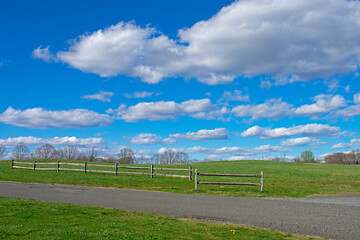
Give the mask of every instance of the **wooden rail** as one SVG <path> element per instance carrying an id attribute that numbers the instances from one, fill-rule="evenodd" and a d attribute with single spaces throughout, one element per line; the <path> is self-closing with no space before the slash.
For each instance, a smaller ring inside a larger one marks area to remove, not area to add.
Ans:
<path id="1" fill-rule="evenodd" d="M 196 191 L 198 188 L 198 184 L 220 185 L 241 185 L 256 186 L 260 186 L 262 192 L 264 189 L 264 173 L 265 172 L 261 171 L 260 175 L 252 174 L 232 174 L 212 173 L 199 173 L 196 168 L 195 171 L 195 187 Z M 232 177 L 252 177 L 261 178 L 261 179 L 260 183 L 254 183 L 234 182 L 203 182 L 198 180 L 198 176 L 213 176 Z"/>
<path id="2" fill-rule="evenodd" d="M 190 167 L 187 169 L 165 168 L 155 168 L 152 164 L 148 167 L 132 166 L 118 166 L 118 162 L 113 165 L 97 164 L 89 164 L 85 161 L 84 163 L 79 163 L 59 162 L 61 161 L 53 162 L 23 162 L 12 160 L 11 163 L 11 169 L 18 169 L 41 170 L 45 170 L 66 171 L 81 171 L 85 173 L 89 172 L 98 173 L 104 173 L 115 174 L 116 177 L 118 174 L 141 175 L 148 175 L 152 178 L 155 176 L 178 177 L 179 178 L 187 178 L 192 181 L 192 168 Z M 161 173 L 154 173 L 154 170 L 159 171 L 183 171 L 188 172 L 188 175 L 180 175 Z M 120 172 L 119 169 L 149 170 L 149 172 L 123 172 L 125 171 Z M 112 168 L 115 170 L 109 170 L 91 169 L 95 167 L 98 168 Z M 61 166 L 77 166 L 80 168 L 66 168 Z M 56 165 L 56 168 L 45 167 L 41 167 L 48 165 Z M 32 165 L 27 167 L 20 165 Z"/>

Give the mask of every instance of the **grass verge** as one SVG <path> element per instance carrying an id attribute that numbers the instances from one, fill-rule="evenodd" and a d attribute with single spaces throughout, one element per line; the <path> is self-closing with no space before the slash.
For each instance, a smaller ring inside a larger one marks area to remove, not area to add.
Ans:
<path id="1" fill-rule="evenodd" d="M 66 184 L 90 186 L 113 187 L 118 188 L 170 192 L 192 194 L 203 194 L 237 196 L 252 197 L 283 197 L 296 198 L 317 195 L 323 195 L 360 193 L 360 181 L 359 174 L 360 166 L 355 165 L 302 164 L 281 162 L 259 161 L 229 161 L 205 162 L 188 164 L 162 165 L 163 167 L 186 168 L 190 166 L 194 169 L 198 169 L 199 172 L 212 173 L 258 174 L 263 170 L 265 174 L 265 191 L 261 192 L 260 187 L 246 186 L 229 186 L 207 185 L 199 185 L 197 192 L 194 188 L 194 182 L 187 179 L 183 179 L 157 176 L 152 179 L 148 176 L 136 175 L 126 175 L 120 174 L 117 176 L 110 174 L 74 172 L 62 171 L 58 172 L 54 171 L 37 171 L 17 169 L 11 169 L 11 165 L 10 161 L 0 161 L 0 180 L 7 181 Z M 234 178 L 206 177 L 200 176 L 200 181 L 228 181 L 259 182 L 261 179 L 247 178 Z"/>
<path id="2" fill-rule="evenodd" d="M 148 214 L 96 207 L 79 206 L 75 205 L 44 202 L 31 200 L 4 198 L 0 197 L 0 239 L 64 239 L 68 240 L 75 239 L 164 239 L 315 239 L 310 237 L 298 236 L 287 233 L 251 227 L 247 227 L 225 224 L 208 223 L 195 221 L 183 220 L 152 214 Z"/>

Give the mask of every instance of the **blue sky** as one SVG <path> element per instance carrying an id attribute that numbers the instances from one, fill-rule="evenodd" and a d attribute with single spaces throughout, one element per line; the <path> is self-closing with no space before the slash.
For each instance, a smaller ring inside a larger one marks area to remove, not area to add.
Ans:
<path id="1" fill-rule="evenodd" d="M 288 1 L 284 0 L 210 1 L 103 1 L 5 1 L 0 2 L 0 26 L 2 34 L 0 49 L 0 142 L 11 150 L 18 142 L 25 142 L 33 149 L 48 142 L 59 148 L 73 144 L 81 148 L 96 146 L 102 154 L 115 154 L 124 146 L 134 148 L 138 156 L 146 156 L 169 149 L 186 152 L 194 159 L 257 159 L 275 156 L 297 157 L 304 150 L 310 149 L 319 157 L 338 151 L 350 151 L 360 146 L 358 119 L 360 114 L 359 66 L 360 60 L 360 1 L 316 0 Z"/>

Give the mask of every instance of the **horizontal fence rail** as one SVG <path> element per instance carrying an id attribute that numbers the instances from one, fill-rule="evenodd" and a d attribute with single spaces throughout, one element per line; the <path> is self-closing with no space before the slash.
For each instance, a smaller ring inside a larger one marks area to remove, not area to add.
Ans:
<path id="1" fill-rule="evenodd" d="M 262 192 L 264 189 L 264 174 L 263 170 L 259 175 L 255 174 L 232 174 L 212 173 L 199 173 L 196 168 L 195 171 L 195 187 L 196 191 L 198 188 L 198 184 L 220 185 L 241 185 L 256 186 L 260 186 Z M 261 179 L 260 183 L 253 183 L 233 182 L 206 182 L 202 181 L 202 182 L 198 180 L 198 176 L 208 176 L 235 177 L 252 177 L 259 178 Z"/>
<path id="2" fill-rule="evenodd" d="M 98 173 L 104 173 L 115 174 L 116 177 L 118 174 L 141 175 L 148 175 L 152 178 L 155 176 L 163 176 L 168 177 L 187 178 L 192 181 L 192 168 L 190 167 L 187 169 L 165 168 L 154 168 L 154 165 L 150 165 L 149 167 L 131 166 L 119 166 L 117 162 L 113 165 L 95 164 L 89 164 L 85 161 L 84 163 L 79 163 L 59 162 L 61 161 L 53 162 L 23 162 L 12 160 L 11 163 L 11 168 L 14 169 L 42 170 L 68 171 L 77 171 L 87 173 L 87 172 Z M 180 175 L 164 173 L 155 173 L 154 170 L 159 171 L 179 171 L 188 172 L 188 175 Z M 119 169 L 147 170 L 150 172 L 133 172 L 119 171 Z M 63 166 L 77 166 L 83 168 L 67 168 Z M 45 165 L 55 165 L 55 167 L 42 167 Z M 107 168 L 103 170 L 101 169 L 90 169 L 95 167 L 96 168 Z M 26 165 L 31 165 L 31 167 L 26 167 Z M 113 168 L 113 170 L 108 170 L 109 168 Z M 22 164 L 24 166 L 18 166 Z"/>

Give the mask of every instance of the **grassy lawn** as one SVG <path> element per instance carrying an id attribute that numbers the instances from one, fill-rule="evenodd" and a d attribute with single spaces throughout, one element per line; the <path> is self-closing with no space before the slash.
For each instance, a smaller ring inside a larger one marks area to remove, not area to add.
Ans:
<path id="1" fill-rule="evenodd" d="M 184 168 L 191 166 L 200 172 L 211 173 L 260 174 L 260 170 L 265 172 L 265 191 L 261 192 L 260 187 L 246 186 L 230 186 L 208 185 L 199 185 L 198 191 L 194 190 L 194 182 L 187 179 L 155 176 L 152 180 L 149 176 L 135 175 L 125 175 L 119 174 L 117 177 L 112 174 L 74 172 L 62 171 L 58 172 L 54 171 L 36 171 L 17 169 L 12 170 L 10 161 L 0 161 L 0 180 L 9 181 L 66 184 L 111 187 L 126 189 L 132 189 L 158 191 L 192 194 L 204 194 L 238 196 L 257 197 L 289 197 L 294 198 L 318 195 L 360 193 L 360 166 L 354 165 L 299 164 L 293 163 L 262 161 L 225 161 L 170 165 L 162 165 L 163 167 Z M 234 178 L 208 177 L 200 176 L 199 181 L 225 181 L 260 182 L 259 178 Z M 118 171 L 127 171 L 125 168 Z"/>
<path id="2" fill-rule="evenodd" d="M 247 227 L 225 224 L 219 224 L 176 219 L 153 214 L 148 214 L 96 207 L 89 207 L 64 204 L 51 203 L 31 200 L 13 199 L 0 197 L 0 239 L 110 239 L 225 239 L 313 239 L 309 237 L 295 236 L 291 234 L 251 227 Z"/>

